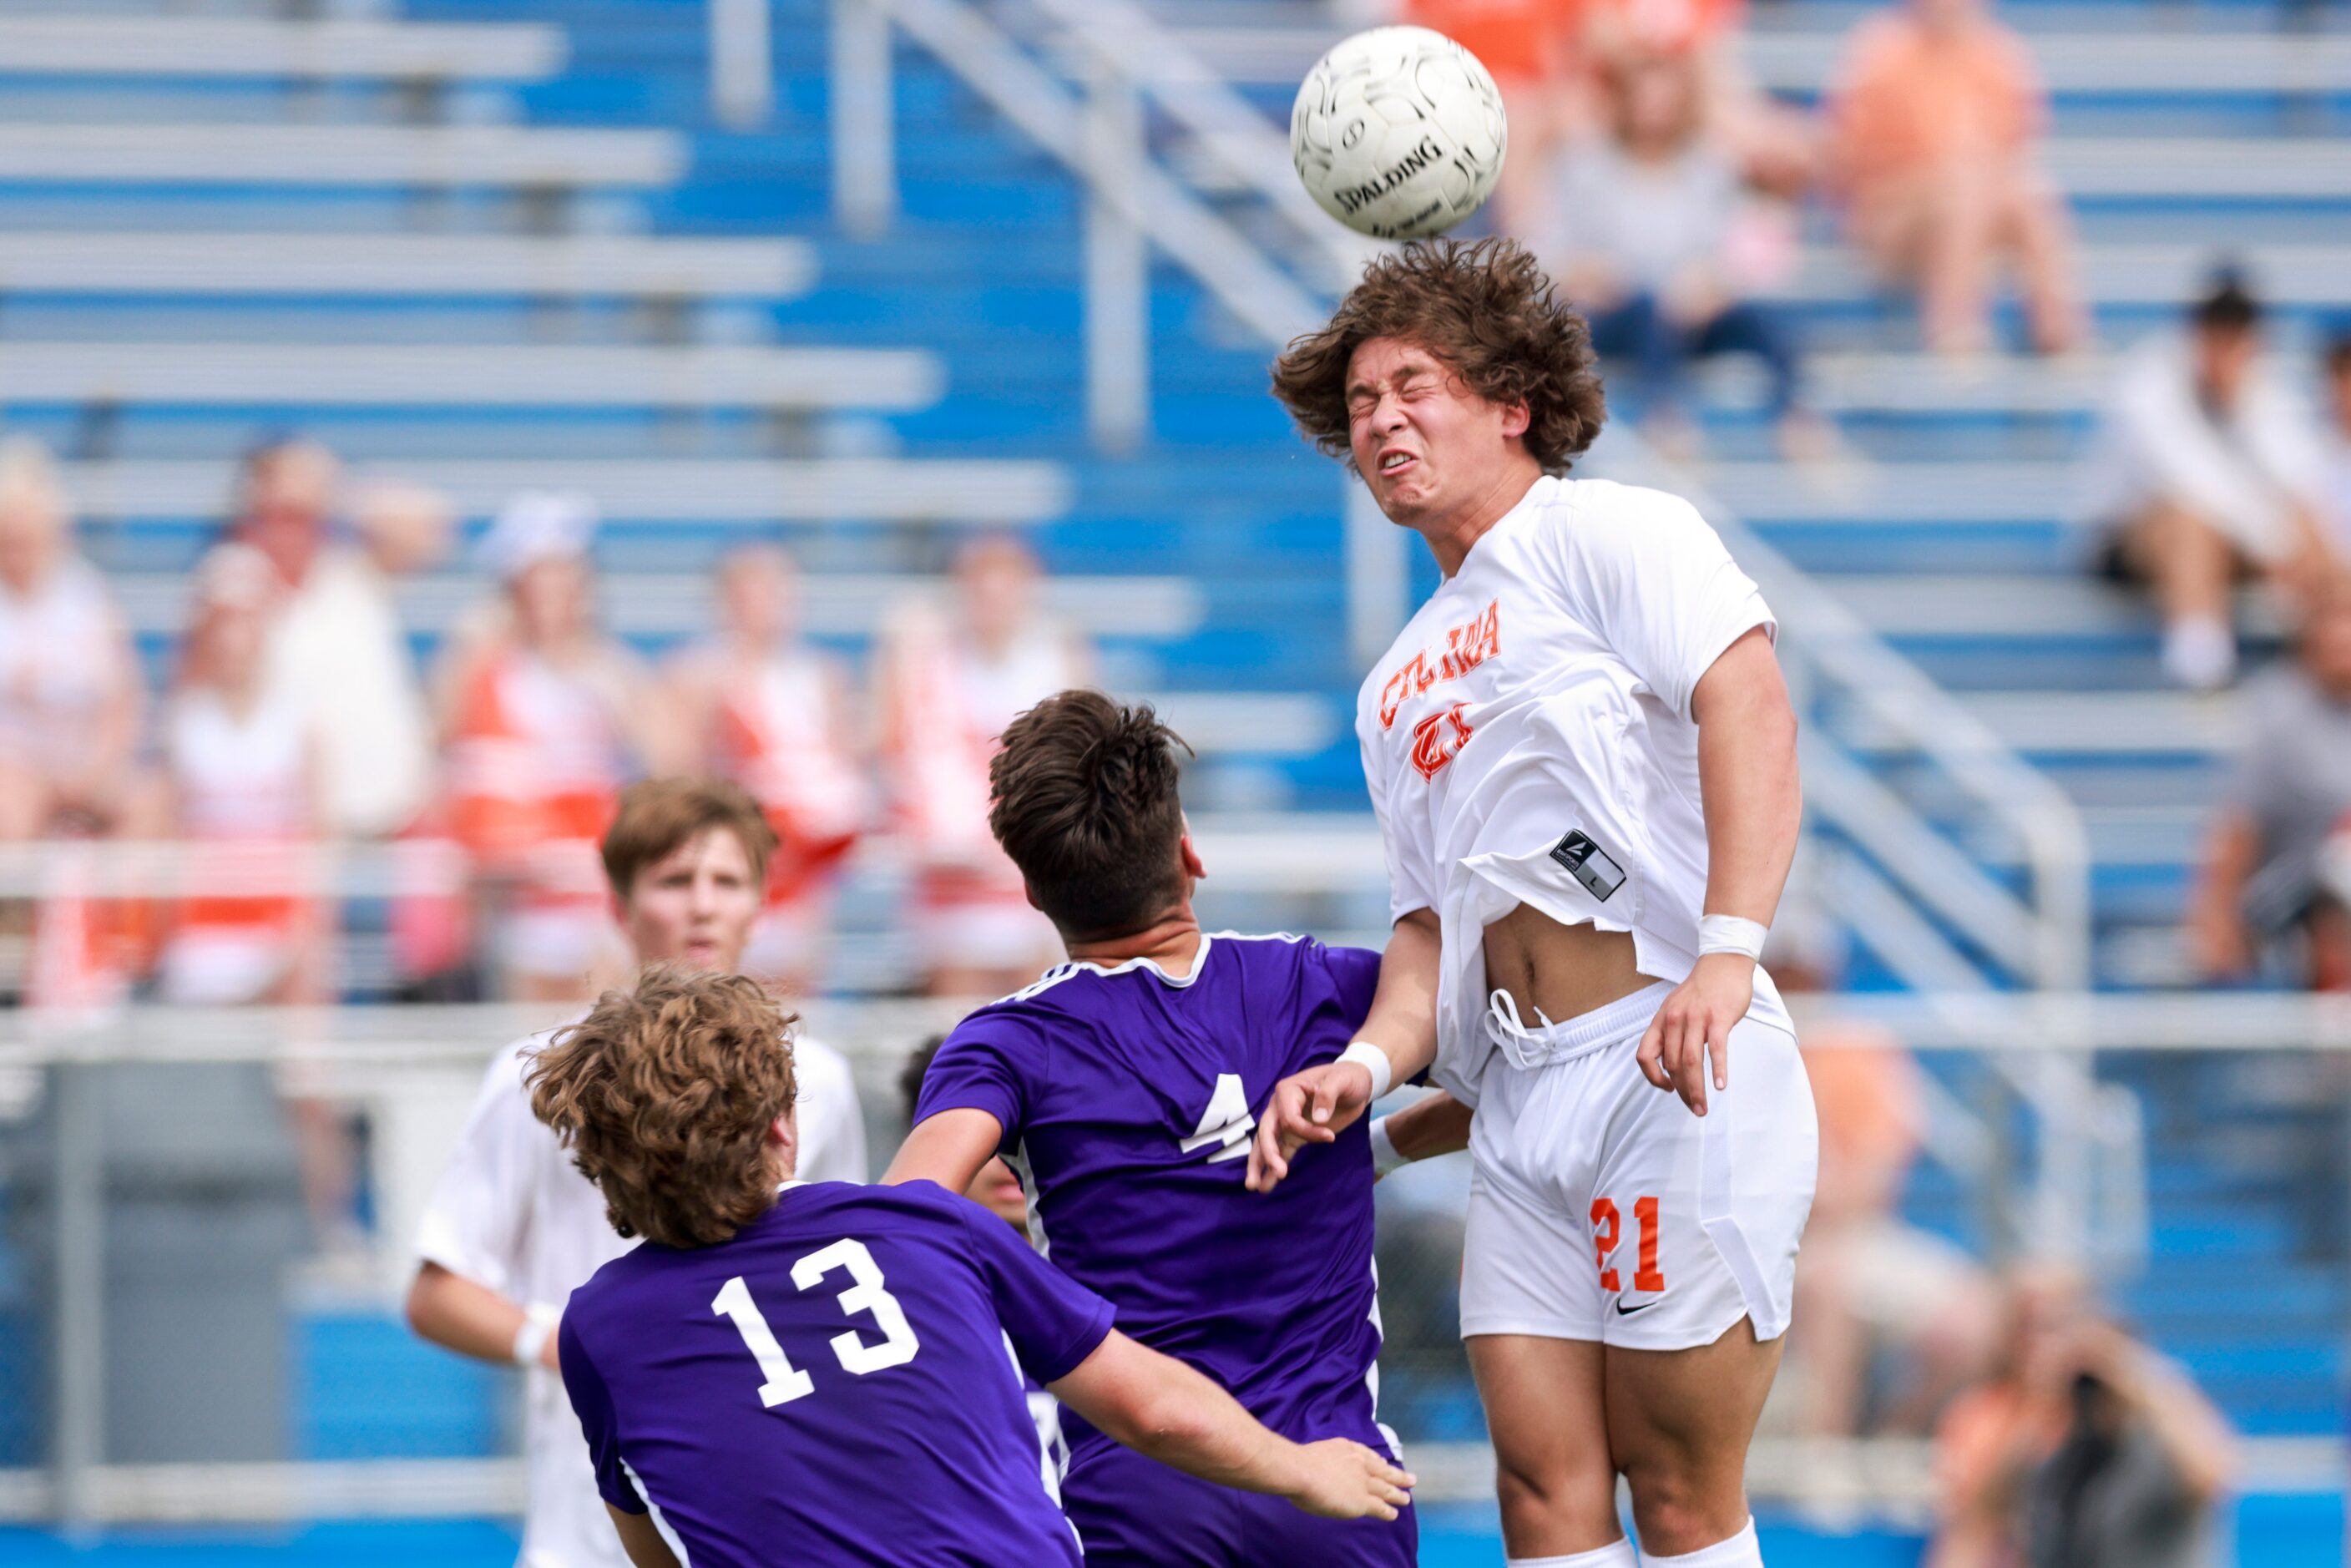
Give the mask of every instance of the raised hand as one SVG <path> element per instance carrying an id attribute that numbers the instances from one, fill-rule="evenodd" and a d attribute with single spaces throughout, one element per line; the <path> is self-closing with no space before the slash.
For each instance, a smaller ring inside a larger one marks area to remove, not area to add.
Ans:
<path id="1" fill-rule="evenodd" d="M 1370 1070 L 1356 1062 L 1335 1061 L 1306 1069 L 1278 1083 L 1259 1123 L 1249 1154 L 1246 1185 L 1250 1191 L 1268 1193 L 1289 1174 L 1289 1158 L 1306 1143 L 1330 1143 L 1369 1107 L 1373 1084 Z"/>

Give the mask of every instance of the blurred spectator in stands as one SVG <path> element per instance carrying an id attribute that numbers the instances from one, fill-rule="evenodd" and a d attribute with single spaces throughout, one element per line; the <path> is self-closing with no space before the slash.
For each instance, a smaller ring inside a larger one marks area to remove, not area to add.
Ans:
<path id="1" fill-rule="evenodd" d="M 2338 330 L 2327 346 L 2324 361 L 2332 423 L 2328 434 L 2329 460 L 2325 496 L 2327 540 L 2338 559 L 2351 560 L 2351 329 Z"/>
<path id="2" fill-rule="evenodd" d="M 189 617 L 174 685 L 162 716 L 162 746 L 172 834 L 189 847 L 189 894 L 178 905 L 162 949 L 158 988 L 163 1001 L 185 1005 L 319 1005 L 332 999 L 330 938 L 335 904 L 309 884 L 321 867 L 315 850 L 326 812 L 319 732 L 294 693 L 270 678 L 269 640 L 286 592 L 275 563 L 253 547 L 235 542 L 214 546 L 193 573 Z M 298 1092 L 290 1098 L 306 1200 L 320 1239 L 334 1243 L 351 1232 L 352 1149 L 340 1113 L 320 1096 Z"/>
<path id="3" fill-rule="evenodd" d="M 2036 144 L 2047 117 L 2046 95 L 2022 40 L 1990 16 L 1984 0 L 1907 0 L 1905 5 L 1866 17 L 1855 29 L 1829 98 L 1830 163 L 1846 201 L 1851 237 L 1883 275 L 1917 285 L 1926 345 L 1938 353 L 1974 354 L 1991 347 L 1991 284 L 1995 265 L 2005 255 L 2018 262 L 2032 347 L 2044 354 L 2069 350 L 2086 336 L 2064 202 L 2038 163 Z"/>
<path id="4" fill-rule="evenodd" d="M 162 719 L 162 750 L 174 835 L 193 848 L 193 893 L 183 904 L 162 956 L 161 989 L 167 1001 L 197 1004 L 318 1002 L 329 995 L 319 901 L 297 886 L 313 864 L 305 852 L 325 818 L 319 738 L 308 713 L 291 693 L 268 678 L 269 634 L 284 591 L 271 561 L 248 545 L 217 545 L 196 568 L 179 672 Z M 246 894 L 220 891 L 256 880 L 277 885 Z"/>
<path id="5" fill-rule="evenodd" d="M 2148 586 L 2164 618 L 2163 664 L 2169 678 L 2193 690 L 2217 689 L 2233 678 L 2238 654 L 2230 616 L 2231 583 L 2242 577 L 2265 577 L 2291 599 L 2333 559 L 2320 522 L 2325 463 L 2320 433 L 2312 415 L 2262 358 L 2262 307 L 2237 277 L 2224 272 L 2191 308 L 2184 340 L 2158 340 L 2133 351 L 2123 363 L 2085 472 L 2085 514 L 2096 534 L 2098 570 L 2116 580 Z"/>
<path id="6" fill-rule="evenodd" d="M 509 995 L 527 1000 L 575 999 L 588 993 L 600 967 L 617 963 L 619 948 L 596 849 L 623 784 L 641 772 L 664 770 L 674 757 L 656 694 L 637 659 L 599 626 L 589 549 L 596 520 L 592 502 L 576 494 L 525 492 L 508 501 L 481 549 L 504 588 L 504 612 L 485 642 L 463 651 L 446 759 L 450 825 L 475 857 L 493 921 L 492 940 Z"/>
<path id="7" fill-rule="evenodd" d="M 245 460 L 229 537 L 259 551 L 275 568 L 283 588 L 268 649 L 269 679 L 301 706 L 319 737 L 326 831 L 345 837 L 379 838 L 404 829 L 425 803 L 431 789 L 431 738 L 423 695 L 378 541 L 390 534 L 429 539 L 435 528 L 446 538 L 446 506 L 425 492 L 385 492 L 357 519 L 368 528 L 358 537 L 339 534 L 335 523 L 343 491 L 341 468 L 331 451 L 311 441 L 281 440 L 259 447 Z M 415 546 L 389 555 L 397 562 L 412 562 Z"/>
<path id="8" fill-rule="evenodd" d="M 143 698 L 140 672 L 122 616 L 104 576 L 72 548 L 70 507 L 47 448 L 29 436 L 0 442 L 0 842 L 65 834 L 104 834 L 124 828 L 139 799 L 134 764 Z"/>
<path id="9" fill-rule="evenodd" d="M 1999 1328 L 1999 1299 L 1988 1273 L 1958 1245 L 1905 1220 L 1900 1207 L 1911 1171 L 1928 1143 L 1929 1082 L 1898 1038 L 1882 1027 L 1814 1009 L 1804 1019 L 1802 1051 L 1819 1121 L 1819 1178 L 1796 1280 L 1798 1307 L 1782 1377 L 1794 1399 L 1795 1423 L 1806 1436 L 1925 1435 L 1949 1398 L 1986 1370 Z M 1834 991 L 1846 962 L 1846 935 L 1805 887 L 1802 861 L 1773 926 L 1767 961 L 1776 983 L 1791 997 L 1818 997 Z"/>
<path id="10" fill-rule="evenodd" d="M 1466 47 L 1484 64 L 1503 98 L 1510 145 L 1491 203 L 1498 231 L 1525 236 L 1543 232 L 1552 221 L 1552 163 L 1556 152 L 1581 138 L 1593 120 L 1590 80 L 1578 42 L 1584 21 L 1584 0 L 1405 0 L 1402 21 L 1442 33 Z"/>
<path id="11" fill-rule="evenodd" d="M 1939 1527 L 1924 1563 L 1928 1568 L 2199 1568 L 2218 1563 L 2218 1506 L 2234 1470 L 2233 1439 L 2225 1420 L 2182 1371 L 2094 1313 L 2075 1276 L 2046 1267 L 2020 1272 L 2011 1284 L 2005 1341 L 1995 1376 L 1955 1403 L 1938 1432 Z"/>
<path id="12" fill-rule="evenodd" d="M 1686 366 L 1693 361 L 1732 352 L 1759 357 L 1770 373 L 1770 408 L 1788 455 L 1817 455 L 1829 446 L 1824 424 L 1797 403 L 1797 363 L 1782 322 L 1742 295 L 1731 264 L 1744 206 L 1739 173 L 1728 153 L 1705 129 L 1698 64 L 1686 53 L 1618 57 L 1606 72 L 1607 130 L 1573 149 L 1561 162 L 1553 233 L 1537 242 L 1569 294 L 1589 318 L 1594 346 L 1603 355 L 1629 363 L 1649 434 L 1668 450 L 1689 447 L 1694 430 L 1681 408 Z"/>
<path id="13" fill-rule="evenodd" d="M 1636 62 L 1665 57 L 1687 63 L 1694 75 L 1696 103 L 1707 133 L 1723 147 L 1745 179 L 1781 195 L 1798 196 L 1817 177 L 1820 151 L 1817 133 L 1807 117 L 1772 99 L 1755 80 L 1740 55 L 1739 40 L 1746 20 L 1745 0 L 1584 0 L 1580 51 L 1597 99 L 1605 99 L 1607 77 Z"/>
<path id="14" fill-rule="evenodd" d="M 929 602 L 903 606 L 886 627 L 875 670 L 881 749 L 895 810 L 914 869 L 910 925 L 934 995 L 998 995 L 1027 983 L 1060 952 L 1053 928 L 1029 904 L 1020 875 L 996 843 L 988 827 L 988 765 L 1007 724 L 1045 696 L 1088 682 L 1092 658 L 1079 636 L 1040 606 L 1040 567 L 1024 543 L 1000 536 L 974 542 L 956 559 L 952 605 L 943 613 Z"/>
<path id="15" fill-rule="evenodd" d="M 2209 977 L 2241 977 L 2259 967 L 2266 950 L 2317 989 L 2351 990 L 2351 576 L 2337 572 L 2321 580 L 2297 636 L 2296 657 L 2262 672 L 2246 689 L 2244 738 L 2211 827 L 2189 912 L 2189 935 L 2197 965 Z"/>
<path id="16" fill-rule="evenodd" d="M 666 674 L 674 713 L 696 753 L 688 764 L 733 779 L 758 799 L 779 841 L 770 859 L 767 906 L 742 959 L 747 973 L 793 990 L 805 990 L 821 971 L 831 889 L 839 866 L 867 824 L 873 802 L 862 768 L 846 674 L 836 661 L 803 638 L 799 623 L 799 586 L 791 557 L 772 545 L 733 551 L 720 565 L 716 581 L 716 628 L 674 658 Z"/>

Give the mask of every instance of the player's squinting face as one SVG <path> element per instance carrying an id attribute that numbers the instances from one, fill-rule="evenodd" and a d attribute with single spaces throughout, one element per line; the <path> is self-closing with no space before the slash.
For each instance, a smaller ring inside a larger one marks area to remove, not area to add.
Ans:
<path id="1" fill-rule="evenodd" d="M 748 854 L 736 833 L 724 828 L 706 830 L 639 872 L 619 911 L 621 922 L 640 962 L 676 961 L 698 969 L 731 972 L 738 967 L 742 951 L 764 902 Z"/>
<path id="2" fill-rule="evenodd" d="M 1477 510 L 1504 484 L 1510 467 L 1525 459 L 1518 438 L 1527 427 L 1523 406 L 1496 404 L 1478 395 L 1427 350 L 1404 340 L 1376 337 L 1358 346 L 1352 358 L 1345 385 L 1353 458 L 1383 511 L 1395 523 L 1425 530 L 1459 520 L 1456 515 Z"/>

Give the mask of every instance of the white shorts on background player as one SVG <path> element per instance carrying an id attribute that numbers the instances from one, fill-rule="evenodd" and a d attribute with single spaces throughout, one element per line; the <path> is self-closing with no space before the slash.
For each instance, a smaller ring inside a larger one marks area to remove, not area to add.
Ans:
<path id="1" fill-rule="evenodd" d="M 1394 919 L 1425 907 L 1439 914 L 1443 947 L 1434 1081 L 1479 1109 L 1468 1271 L 1506 1273 L 1488 1251 L 1518 1244 L 1502 1211 L 1520 1213 L 1528 1239 L 1543 1235 L 1555 1271 L 1581 1258 L 1597 1291 L 1606 1201 L 1617 1206 L 1618 1252 L 1638 1244 L 1635 1204 L 1658 1199 L 1661 1257 L 1699 1216 L 1676 1212 L 1700 1195 L 1708 1128 L 1673 1096 L 1633 1078 L 1632 1055 L 1662 992 L 1625 1040 L 1614 1037 L 1635 1009 L 1631 998 L 1586 1019 L 1490 1026 L 1483 930 L 1522 903 L 1560 923 L 1629 933 L 1641 973 L 1677 984 L 1693 969 L 1708 862 L 1691 697 L 1712 664 L 1747 632 L 1776 628 L 1761 593 L 1689 503 L 1661 492 L 1602 481 L 1543 478 L 1487 533 L 1416 614 L 1361 688 L 1356 723 L 1366 778 L 1385 842 Z M 1792 1028 L 1771 977 L 1757 967 L 1753 1005 L 1732 1040 L 1732 1096 L 1747 1088 L 1739 1041 L 1761 1038 L 1752 1107 L 1721 1122 L 1742 1172 L 1775 1171 L 1786 1194 L 1802 1194 L 1792 1223 L 1757 1221 L 1753 1276 L 1769 1309 L 1769 1281 L 1787 1275 L 1810 1198 L 1816 1135 L 1801 1065 L 1775 1082 L 1767 1066 L 1781 1047 L 1793 1063 Z M 1595 1317 L 1562 1299 L 1555 1333 L 1583 1338 Z M 1595 1183 L 1683 1180 L 1689 1193 L 1598 1191 Z M 1685 1301 L 1721 1291 L 1720 1281 L 1678 1287 Z M 1756 1313 L 1759 1332 L 1785 1324 L 1784 1306 Z M 1625 1327 L 1653 1315 L 1677 1322 L 1662 1309 L 1635 1308 Z M 1683 1272 L 1694 1281 L 1706 1265 L 1700 1253 Z"/>
<path id="2" fill-rule="evenodd" d="M 637 1244 L 611 1230 L 601 1195 L 578 1170 L 554 1134 L 533 1115 L 524 1081 L 528 1056 L 547 1044 L 553 1031 L 516 1041 L 493 1060 L 455 1150 L 423 1215 L 418 1243 L 420 1257 L 521 1304 L 559 1307 L 597 1269 Z M 528 1502 L 519 1568 L 628 1568 L 628 1560 L 604 1507 L 582 1431 L 559 1377 L 536 1366 L 527 1374 L 524 1443 Z M 868 1176 L 862 1121 L 849 1063 L 830 1047 L 804 1039 L 795 1044 L 800 1179 L 864 1181 Z"/>
<path id="3" fill-rule="evenodd" d="M 1818 1138 L 1811 1093 L 1792 1034 L 1751 1014 L 1731 1030 L 1729 1090 L 1711 1092 L 1706 1118 L 1643 1078 L 1635 1061 L 1641 1037 L 1671 988 L 1661 983 L 1571 1022 L 1519 1032 L 1490 1061 L 1472 1131 L 1473 1173 L 1467 1223 L 1460 1320 L 1463 1335 L 1509 1333 L 1592 1341 L 1636 1349 L 1675 1350 L 1709 1343 L 1746 1316 L 1765 1341 L 1783 1333 L 1791 1317 L 1795 1255 L 1813 1195 Z"/>

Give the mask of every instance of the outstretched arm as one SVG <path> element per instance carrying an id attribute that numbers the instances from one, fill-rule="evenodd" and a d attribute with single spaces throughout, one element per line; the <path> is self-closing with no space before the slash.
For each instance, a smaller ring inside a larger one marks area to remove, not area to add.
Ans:
<path id="1" fill-rule="evenodd" d="M 1375 1154 L 1379 1143 L 1378 1130 L 1384 1131 L 1384 1141 L 1393 1153 L 1389 1166 L 1423 1161 L 1466 1149 L 1469 1142 L 1473 1109 L 1443 1091 L 1424 1094 L 1413 1103 L 1385 1116 L 1375 1124 Z"/>
<path id="2" fill-rule="evenodd" d="M 1166 1465 L 1217 1484 L 1282 1497 L 1302 1511 L 1323 1517 L 1394 1519 L 1407 1503 L 1414 1477 L 1364 1446 L 1340 1437 L 1302 1446 L 1265 1428 L 1220 1387 L 1190 1367 L 1113 1331 L 1076 1369 L 1049 1385 L 1050 1391 L 1115 1440 Z"/>
<path id="3" fill-rule="evenodd" d="M 995 1115 L 975 1108 L 960 1107 L 938 1112 L 918 1124 L 900 1148 L 882 1179 L 886 1186 L 929 1179 L 954 1194 L 965 1194 L 987 1161 L 995 1155 L 1004 1133 Z"/>
<path id="4" fill-rule="evenodd" d="M 531 1318 L 526 1309 L 496 1291 L 429 1260 L 421 1264 L 406 1302 L 407 1322 L 421 1337 L 464 1354 L 492 1363 L 510 1363 L 514 1358 L 518 1337 Z M 551 1333 L 541 1333 L 536 1360 L 550 1371 L 558 1369 L 555 1338 Z"/>
<path id="5" fill-rule="evenodd" d="M 1382 960 L 1374 1000 L 1355 1040 L 1376 1047 L 1388 1060 L 1390 1083 L 1401 1083 L 1429 1067 L 1437 1052 L 1437 1004 L 1441 956 L 1440 922 L 1435 910 L 1422 906 L 1398 918 Z M 1249 1156 L 1247 1185 L 1252 1191 L 1268 1192 L 1288 1175 L 1290 1158 L 1304 1143 L 1330 1143 L 1368 1108 L 1375 1094 L 1372 1070 L 1364 1064 L 1343 1060 L 1305 1070 L 1279 1082 L 1259 1122 Z"/>
<path id="6" fill-rule="evenodd" d="M 1745 633 L 1716 659 L 1695 686 L 1690 710 L 1698 727 L 1698 760 L 1709 863 L 1703 914 L 1736 916 L 1768 927 L 1777 906 L 1794 852 L 1802 812 L 1794 713 L 1767 632 L 1760 625 Z M 1738 952 L 1701 954 L 1690 976 L 1667 997 L 1645 1035 L 1636 1058 L 1645 1075 L 1659 1089 L 1676 1090 L 1696 1113 L 1706 1114 L 1709 1052 L 1715 1090 L 1728 1089 L 1729 1035 L 1751 1005 L 1755 959 Z"/>

